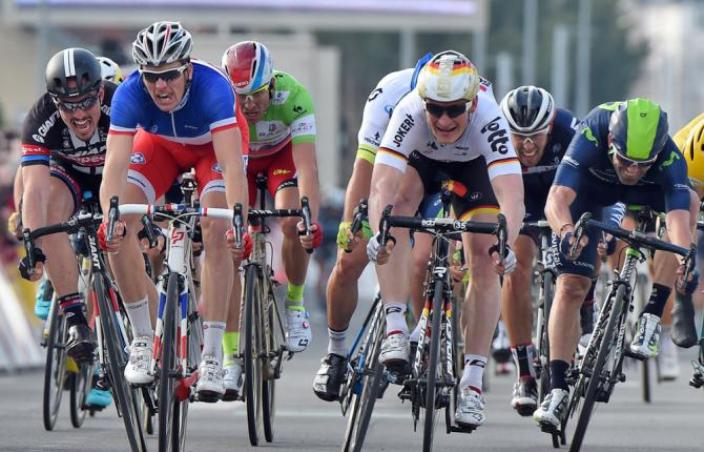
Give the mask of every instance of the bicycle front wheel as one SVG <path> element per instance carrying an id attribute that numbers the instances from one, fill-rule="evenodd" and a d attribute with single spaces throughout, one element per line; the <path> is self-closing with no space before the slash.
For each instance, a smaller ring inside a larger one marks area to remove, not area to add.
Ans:
<path id="1" fill-rule="evenodd" d="M 168 277 L 166 299 L 164 310 L 161 357 L 160 361 L 158 401 L 159 405 L 158 415 L 159 431 L 159 452 L 175 451 L 179 450 L 179 421 L 176 413 L 179 402 L 175 396 L 174 382 L 178 371 L 176 360 L 176 347 L 177 325 L 175 312 L 178 308 L 179 294 L 179 274 L 171 272 Z"/>
<path id="2" fill-rule="evenodd" d="M 70 412 L 71 422 L 74 428 L 80 428 L 86 417 L 88 411 L 84 409 L 86 397 L 92 386 L 94 365 L 82 365 L 77 373 L 73 374 L 71 379 L 70 398 Z"/>
<path id="3" fill-rule="evenodd" d="M 439 355 L 441 335 L 441 326 L 443 303 L 443 284 L 439 281 L 435 281 L 432 304 L 432 326 L 428 361 L 429 363 L 426 374 L 425 415 L 424 423 L 423 452 L 432 452 L 434 432 L 437 420 L 437 385 L 439 361 Z"/>
<path id="4" fill-rule="evenodd" d="M 67 327 L 63 315 L 59 315 L 58 303 L 54 297 L 49 319 L 50 324 L 46 347 L 46 358 L 44 378 L 43 397 L 43 420 L 44 426 L 47 431 L 51 431 L 55 426 L 59 411 L 62 397 L 67 378 L 66 363 L 67 365 L 67 357 L 64 346 L 67 340 Z"/>
<path id="5" fill-rule="evenodd" d="M 282 354 L 281 345 L 283 341 L 283 330 L 279 327 L 280 321 L 277 303 L 269 281 L 267 285 L 267 299 L 264 312 L 267 327 L 264 332 L 265 356 L 263 360 L 262 403 L 262 414 L 264 435 L 267 442 L 272 442 L 274 437 L 275 397 L 275 385 L 279 375 L 281 363 L 283 358 Z"/>
<path id="6" fill-rule="evenodd" d="M 260 429 L 262 416 L 262 361 L 259 356 L 262 349 L 261 301 L 263 297 L 258 267 L 251 265 L 246 268 L 245 290 L 244 323 L 243 327 L 244 333 L 244 362 L 245 372 L 244 387 L 249 438 L 251 445 L 257 446 L 259 442 Z"/>

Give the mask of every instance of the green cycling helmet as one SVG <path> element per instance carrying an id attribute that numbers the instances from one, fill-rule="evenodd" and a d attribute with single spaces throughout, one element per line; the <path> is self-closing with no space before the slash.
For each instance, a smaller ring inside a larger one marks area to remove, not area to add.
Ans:
<path id="1" fill-rule="evenodd" d="M 609 130 L 611 137 L 611 151 L 617 152 L 626 159 L 637 162 L 646 162 L 655 160 L 664 147 L 668 137 L 668 124 L 667 115 L 658 104 L 650 100 L 642 98 L 636 98 L 620 103 L 610 116 Z"/>

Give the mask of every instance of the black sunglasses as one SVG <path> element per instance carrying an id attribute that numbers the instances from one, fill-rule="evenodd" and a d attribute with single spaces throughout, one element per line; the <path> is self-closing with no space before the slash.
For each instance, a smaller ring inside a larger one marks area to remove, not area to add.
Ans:
<path id="1" fill-rule="evenodd" d="M 72 113 L 78 110 L 82 110 L 86 111 L 94 106 L 98 103 L 99 99 L 98 95 L 93 95 L 76 102 L 68 102 L 64 100 L 60 100 L 59 98 L 54 98 L 54 102 L 57 107 L 58 108 L 63 111 Z"/>
<path id="2" fill-rule="evenodd" d="M 639 161 L 633 160 L 620 154 L 614 145 L 612 143 L 610 150 L 616 157 L 616 159 L 621 166 L 627 167 L 631 166 L 635 166 L 640 169 L 643 169 L 652 166 L 657 158 L 657 155 L 655 158 L 645 161 Z"/>
<path id="3" fill-rule="evenodd" d="M 149 83 L 156 83 L 160 79 L 167 83 L 172 81 L 176 79 L 181 76 L 186 69 L 188 65 L 184 65 L 179 67 L 159 72 L 154 72 L 142 70 L 141 71 L 142 76 L 145 81 Z"/>
<path id="4" fill-rule="evenodd" d="M 453 104 L 448 106 L 444 106 L 428 102 L 426 102 L 425 107 L 426 111 L 432 116 L 436 118 L 441 118 L 444 113 L 450 118 L 455 118 L 461 115 L 467 111 L 467 103 L 457 104 Z"/>

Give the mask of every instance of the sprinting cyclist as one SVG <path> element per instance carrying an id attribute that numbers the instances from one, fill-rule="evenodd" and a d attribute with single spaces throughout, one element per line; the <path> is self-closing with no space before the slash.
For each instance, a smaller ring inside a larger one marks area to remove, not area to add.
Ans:
<path id="1" fill-rule="evenodd" d="M 192 37 L 178 22 L 158 21 L 140 31 L 132 45 L 132 56 L 139 69 L 130 75 L 117 90 L 113 101 L 111 122 L 107 145 L 107 156 L 100 195 L 103 210 L 107 211 L 111 197 L 118 195 L 121 203 L 151 203 L 164 194 L 180 174 L 194 166 L 202 207 L 232 208 L 236 203 L 246 204 L 247 189 L 244 179 L 240 122 L 237 117 L 235 96 L 228 79 L 220 70 L 201 61 L 191 59 Z M 203 217 L 201 223 L 205 254 L 202 275 L 204 341 L 196 391 L 201 400 L 214 401 L 223 395 L 222 342 L 229 298 L 236 267 L 226 243 L 225 234 L 230 228 L 227 221 Z M 152 354 L 153 331 L 148 304 L 148 294 L 156 289 L 147 275 L 137 236 L 140 220 L 138 215 L 125 215 L 124 220 L 116 224 L 113 241 L 104 244 L 111 251 L 110 264 L 119 284 L 134 335 L 124 376 L 132 384 L 149 384 L 154 378 L 149 371 Z M 104 241 L 106 228 L 104 222 L 99 231 Z"/>
<path id="2" fill-rule="evenodd" d="M 508 126 L 493 96 L 490 85 L 479 77 L 476 69 L 467 57 L 456 51 L 446 51 L 435 55 L 420 73 L 416 90 L 404 98 L 395 108 L 375 160 L 369 206 L 370 226 L 375 231 L 385 205 L 394 204 L 394 215 L 413 215 L 425 194 L 438 192 L 443 180 L 452 180 L 459 189 L 455 191 L 452 203 L 454 212 L 458 219 L 495 222 L 498 211 L 504 212 L 508 225 L 508 244 L 514 244 L 524 215 L 521 168 L 509 137 Z M 459 397 L 455 420 L 461 427 L 476 428 L 485 422 L 482 378 L 492 338 L 499 316 L 499 273 L 509 273 L 516 267 L 515 255 L 509 246 L 506 256 L 499 257 L 494 237 L 478 234 L 463 234 L 464 253 L 470 268 L 471 278 L 463 309 L 463 323 L 465 346 L 465 365 L 459 388 Z M 387 366 L 406 365 L 409 354 L 409 335 L 404 315 L 409 292 L 407 284 L 398 284 L 407 280 L 410 245 L 407 233 L 392 231 L 397 243 L 380 244 L 377 234 L 369 240 L 367 247 L 369 259 L 376 263 L 386 317 L 386 336 L 381 348 L 380 361 Z"/>
<path id="3" fill-rule="evenodd" d="M 574 222 L 587 210 L 600 219 L 602 208 L 617 201 L 651 207 L 657 211 L 665 211 L 670 240 L 677 245 L 690 248 L 698 207 L 698 198 L 688 186 L 686 163 L 668 134 L 667 116 L 655 102 L 639 98 L 603 104 L 591 111 L 583 121 L 560 164 L 548 197 L 545 212 L 555 235 L 554 240 L 559 251 L 557 267 L 559 273 L 549 323 L 551 391 L 534 414 L 534 419 L 547 431 L 558 429 L 566 412 L 568 391 L 565 375 L 577 344 L 576 328 L 579 308 L 590 285 L 594 269 L 597 242 L 595 231 L 589 230 L 577 245 L 575 254 L 570 256 L 570 249 L 574 243 Z M 638 319 L 638 332 L 630 346 L 630 351 L 645 358 L 656 356 L 660 329 L 660 319 L 666 301 L 652 296 Z M 666 288 L 675 285 L 674 275 L 670 281 L 660 281 Z M 678 274 L 684 274 L 682 258 L 678 257 Z M 685 285 L 683 281 L 677 281 L 680 288 Z"/>
<path id="4" fill-rule="evenodd" d="M 232 82 L 249 129 L 250 138 L 247 172 L 250 206 L 256 202 L 257 189 L 255 183 L 257 174 L 263 173 L 267 176 L 268 191 L 274 200 L 275 208 L 298 208 L 302 197 L 308 197 L 313 218 L 312 236 L 300 235 L 304 224 L 295 218 L 282 219 L 280 223 L 284 237 L 281 252 L 288 285 L 286 300 L 286 332 L 288 349 L 294 352 L 303 352 L 310 342 L 312 334 L 304 304 L 303 293 L 309 258 L 306 249 L 317 248 L 322 242 L 322 228 L 315 220 L 319 212 L 320 198 L 315 140 L 316 126 L 313 103 L 308 90 L 287 72 L 275 70 L 270 52 L 264 44 L 254 41 L 242 41 L 228 48 L 222 56 L 222 66 Z M 226 383 L 228 392 L 237 393 L 241 384 L 242 362 L 236 358 L 239 347 L 239 303 L 231 303 L 224 343 L 226 358 Z M 233 290 L 237 293 L 241 292 L 239 284 Z"/>

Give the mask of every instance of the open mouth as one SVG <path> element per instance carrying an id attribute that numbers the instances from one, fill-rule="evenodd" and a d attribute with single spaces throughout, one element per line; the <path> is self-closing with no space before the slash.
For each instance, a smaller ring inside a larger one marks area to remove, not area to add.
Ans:
<path id="1" fill-rule="evenodd" d="M 85 118 L 83 119 L 72 119 L 71 122 L 73 126 L 77 131 L 84 132 L 90 130 L 91 122 L 90 118 Z"/>

